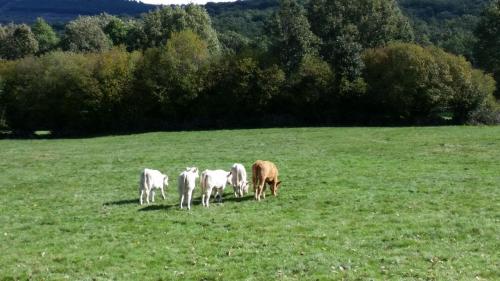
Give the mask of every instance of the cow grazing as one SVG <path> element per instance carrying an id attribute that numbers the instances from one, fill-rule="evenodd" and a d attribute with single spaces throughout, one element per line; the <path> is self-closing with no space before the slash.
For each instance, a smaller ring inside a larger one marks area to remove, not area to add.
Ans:
<path id="1" fill-rule="evenodd" d="M 209 207 L 209 203 L 213 188 L 216 192 L 215 197 L 219 196 L 219 202 L 221 202 L 225 187 L 227 183 L 230 172 L 222 170 L 206 170 L 202 172 L 200 180 L 200 184 L 202 192 L 202 202 L 203 206 Z"/>
<path id="2" fill-rule="evenodd" d="M 144 194 L 146 197 L 146 201 L 149 205 L 150 194 L 151 196 L 151 201 L 154 202 L 155 189 L 160 189 L 164 200 L 166 197 L 164 191 L 165 188 L 168 187 L 168 175 L 163 174 L 159 171 L 145 168 L 140 174 L 139 187 L 139 191 L 140 199 L 139 201 L 142 206 Z"/>
<path id="3" fill-rule="evenodd" d="M 178 178 L 178 188 L 180 199 L 180 207 L 182 210 L 184 201 L 187 200 L 187 205 L 189 211 L 193 192 L 195 188 L 196 179 L 199 177 L 199 173 L 197 167 L 187 167 L 186 170 L 181 173 Z"/>
<path id="4" fill-rule="evenodd" d="M 279 186 L 282 182 L 278 180 L 278 170 L 274 163 L 267 161 L 257 160 L 252 166 L 252 178 L 255 195 L 255 199 L 259 201 L 261 196 L 265 199 L 265 185 L 266 183 L 270 185 L 271 191 L 274 196 L 276 197 Z"/>
<path id="5" fill-rule="evenodd" d="M 235 197 L 242 197 L 245 195 L 244 194 L 248 193 L 248 187 L 249 183 L 247 180 L 247 174 L 245 169 L 243 165 L 238 163 L 236 163 L 232 166 L 230 176 L 228 177 L 231 182 L 230 182 L 233 187 Z"/>

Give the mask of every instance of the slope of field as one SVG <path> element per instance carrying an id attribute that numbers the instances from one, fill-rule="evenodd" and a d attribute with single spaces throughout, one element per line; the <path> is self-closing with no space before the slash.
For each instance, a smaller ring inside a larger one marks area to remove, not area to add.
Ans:
<path id="1" fill-rule="evenodd" d="M 441 128 L 341 128 L 283 129 L 157 133 L 84 139 L 54 140 L 0 140 L 0 280 L 180 280 L 341 280 L 499 280 L 500 185 L 500 127 L 445 127 Z M 278 197 L 255 202 L 250 194 L 241 200 L 235 199 L 227 188 L 223 204 L 212 204 L 208 210 L 201 206 L 198 187 L 192 211 L 178 209 L 176 177 L 185 166 L 195 165 L 201 168 L 228 168 L 235 162 L 242 162 L 248 169 L 255 159 L 270 159 L 280 168 L 282 184 Z M 137 187 L 139 172 L 144 167 L 159 168 L 171 177 L 166 201 L 157 196 L 155 204 L 139 207 Z"/>

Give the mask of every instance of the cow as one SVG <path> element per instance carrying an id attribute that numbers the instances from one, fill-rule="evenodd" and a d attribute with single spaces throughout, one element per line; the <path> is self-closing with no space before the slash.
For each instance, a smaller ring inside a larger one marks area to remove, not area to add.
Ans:
<path id="1" fill-rule="evenodd" d="M 206 170 L 202 172 L 200 179 L 200 184 L 202 192 L 202 202 L 203 206 L 209 207 L 209 203 L 212 191 L 215 187 L 216 194 L 215 192 L 215 197 L 219 196 L 219 202 L 221 202 L 225 187 L 227 183 L 228 178 L 231 173 L 223 170 Z"/>
<path id="2" fill-rule="evenodd" d="M 140 200 L 139 198 L 140 205 L 143 205 L 143 200 L 144 194 L 146 197 L 146 201 L 148 205 L 151 193 L 151 201 L 154 202 L 155 189 L 160 189 L 164 200 L 166 197 L 164 191 L 165 188 L 168 187 L 168 176 L 164 174 L 157 170 L 149 169 L 145 168 L 140 175 L 139 186 L 139 190 Z"/>
<path id="3" fill-rule="evenodd" d="M 196 180 L 199 176 L 199 170 L 195 167 L 187 167 L 186 170 L 181 173 L 178 178 L 178 188 L 180 199 L 180 208 L 183 209 L 183 204 L 186 199 L 188 210 L 190 210 L 191 201 L 193 192 L 195 188 Z"/>
<path id="4" fill-rule="evenodd" d="M 265 183 L 269 184 L 273 195 L 276 196 L 279 187 L 281 183 L 278 179 L 278 170 L 274 163 L 268 161 L 258 160 L 252 165 L 252 176 L 253 186 L 255 194 L 255 200 L 261 201 L 260 200 L 261 195 L 265 199 Z"/>
<path id="5" fill-rule="evenodd" d="M 248 187 L 249 183 L 247 180 L 247 174 L 245 169 L 243 165 L 238 163 L 236 163 L 232 166 L 230 176 L 228 177 L 232 186 L 233 186 L 234 194 L 235 197 L 242 197 L 245 195 L 244 194 L 248 193 Z"/>

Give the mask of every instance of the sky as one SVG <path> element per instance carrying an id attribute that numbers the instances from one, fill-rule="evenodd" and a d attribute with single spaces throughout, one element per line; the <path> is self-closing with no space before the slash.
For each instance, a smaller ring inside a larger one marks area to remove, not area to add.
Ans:
<path id="1" fill-rule="evenodd" d="M 142 2 L 150 4 L 166 4 L 164 5 L 171 4 L 186 4 L 190 3 L 201 4 L 205 4 L 208 2 L 232 2 L 235 0 L 139 0 Z"/>

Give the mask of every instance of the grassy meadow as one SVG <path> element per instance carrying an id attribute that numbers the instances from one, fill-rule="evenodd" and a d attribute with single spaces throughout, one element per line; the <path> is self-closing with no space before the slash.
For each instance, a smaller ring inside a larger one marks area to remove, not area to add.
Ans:
<path id="1" fill-rule="evenodd" d="M 436 128 L 308 128 L 154 133 L 81 139 L 39 140 L 0 140 L 0 280 L 356 280 L 500 280 L 500 127 L 440 127 Z M 268 187 L 266 200 L 254 202 L 252 192 L 242 199 L 235 199 L 228 187 L 222 204 L 211 203 L 209 210 L 201 206 L 199 185 L 195 191 L 192 211 L 178 209 L 177 176 L 186 166 L 196 166 L 202 169 L 229 169 L 234 162 L 244 163 L 250 176 L 250 166 L 257 159 L 271 160 L 277 164 L 283 182 L 277 198 L 271 196 Z M 138 182 L 140 170 L 145 167 L 159 169 L 171 177 L 165 201 L 157 194 L 155 204 L 138 205 Z"/>

